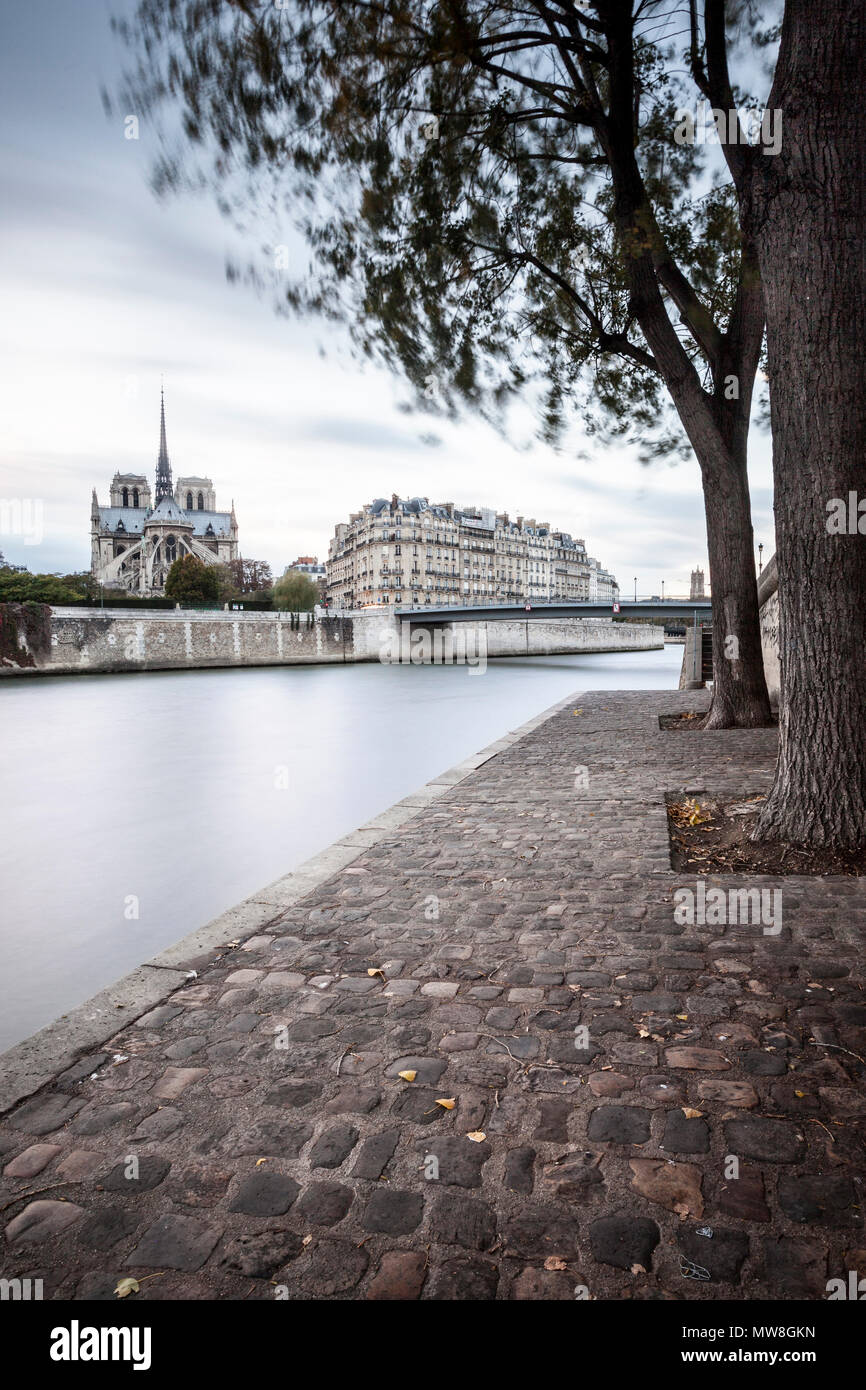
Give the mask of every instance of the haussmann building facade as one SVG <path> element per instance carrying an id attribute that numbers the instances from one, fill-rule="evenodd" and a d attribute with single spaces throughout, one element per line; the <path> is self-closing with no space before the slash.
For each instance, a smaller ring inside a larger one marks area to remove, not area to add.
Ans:
<path id="1" fill-rule="evenodd" d="M 514 518 L 485 507 L 457 507 L 453 502 L 431 503 L 425 498 L 400 499 L 394 494 L 390 500 L 378 498 L 337 526 L 330 544 L 326 570 L 327 599 L 332 608 L 357 609 L 385 604 L 408 606 L 433 606 L 593 600 L 612 603 L 619 595 L 615 578 L 586 553 L 584 542 L 533 518 Z"/>

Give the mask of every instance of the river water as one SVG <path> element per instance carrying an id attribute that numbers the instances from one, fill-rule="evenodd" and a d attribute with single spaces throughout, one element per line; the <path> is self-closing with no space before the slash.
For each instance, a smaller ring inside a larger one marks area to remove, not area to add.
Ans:
<path id="1" fill-rule="evenodd" d="M 461 760 L 573 692 L 592 689 L 676 688 L 683 647 L 671 644 L 662 651 L 494 660 L 481 675 L 460 667 L 369 664 L 13 679 L 0 681 L 0 727 L 5 821 L 0 847 L 0 1050 L 22 1039 Z"/>

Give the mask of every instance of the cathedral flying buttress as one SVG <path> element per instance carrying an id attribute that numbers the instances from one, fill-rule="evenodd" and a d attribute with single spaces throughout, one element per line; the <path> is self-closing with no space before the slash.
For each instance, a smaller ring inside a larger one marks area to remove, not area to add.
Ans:
<path id="1" fill-rule="evenodd" d="M 164 397 L 161 393 L 160 440 L 154 494 L 145 475 L 116 473 L 110 484 L 110 506 L 101 506 L 93 489 L 91 513 L 92 575 L 105 588 L 145 597 L 162 596 L 170 566 L 185 554 L 194 554 L 206 564 L 221 564 L 238 558 L 238 528 L 233 504 L 230 512 L 217 511 L 214 485 L 210 478 L 195 476 L 179 477 L 174 487 L 166 437 Z"/>

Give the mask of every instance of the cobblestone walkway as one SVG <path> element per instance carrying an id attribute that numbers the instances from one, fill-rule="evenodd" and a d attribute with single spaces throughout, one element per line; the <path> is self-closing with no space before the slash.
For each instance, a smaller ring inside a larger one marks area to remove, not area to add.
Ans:
<path id="1" fill-rule="evenodd" d="M 758 925 L 678 925 L 672 894 L 690 880 L 671 871 L 664 794 L 677 789 L 745 797 L 770 785 L 775 732 L 660 732 L 659 713 L 702 708 L 706 696 L 647 692 L 582 695 L 237 947 L 225 952 L 167 1000 L 5 1117 L 0 1128 L 3 1176 L 4 1275 L 43 1278 L 46 1297 L 112 1298 L 118 1277 L 147 1277 L 137 1298 L 446 1299 L 825 1298 L 827 1279 L 866 1269 L 862 1197 L 866 1043 L 863 956 L 866 898 L 863 879 L 755 879 L 741 886 L 783 888 L 783 929 L 774 936 Z M 708 880 L 729 890 L 741 880 Z"/>

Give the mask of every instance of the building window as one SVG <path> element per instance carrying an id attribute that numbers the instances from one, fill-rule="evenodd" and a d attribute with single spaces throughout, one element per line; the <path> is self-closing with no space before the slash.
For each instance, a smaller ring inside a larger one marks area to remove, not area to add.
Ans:
<path id="1" fill-rule="evenodd" d="M 133 488 L 133 507 L 137 509 L 139 506 L 139 492 L 137 488 Z"/>
<path id="2" fill-rule="evenodd" d="M 177 539 L 173 534 L 166 537 L 165 547 L 166 551 L 166 562 L 170 565 L 177 559 Z"/>
<path id="3" fill-rule="evenodd" d="M 203 494 L 199 491 L 197 499 L 197 506 L 199 510 L 204 510 L 204 503 Z"/>
<path id="4" fill-rule="evenodd" d="M 125 487 L 122 490 L 122 503 L 123 507 L 128 507 L 129 504 L 128 489 L 129 488 Z"/>
<path id="5" fill-rule="evenodd" d="M 191 491 L 188 491 L 186 497 L 186 510 L 193 510 L 193 499 Z"/>

